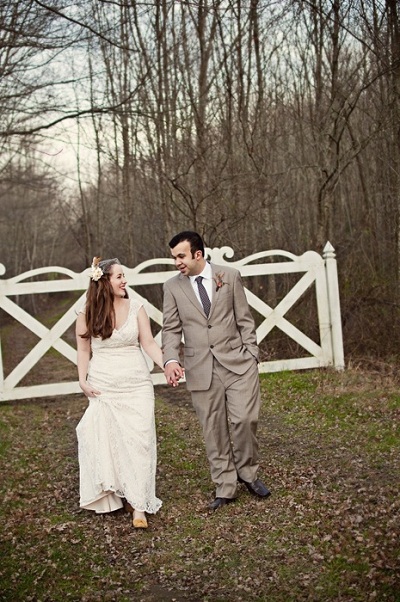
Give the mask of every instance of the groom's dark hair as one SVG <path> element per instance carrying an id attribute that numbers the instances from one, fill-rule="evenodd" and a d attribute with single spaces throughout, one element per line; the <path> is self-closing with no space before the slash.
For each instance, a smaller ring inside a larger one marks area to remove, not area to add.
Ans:
<path id="1" fill-rule="evenodd" d="M 193 258 L 196 251 L 200 250 L 202 252 L 203 258 L 205 254 L 203 241 L 201 237 L 197 232 L 191 231 L 183 231 L 172 238 L 169 243 L 169 247 L 172 249 L 182 242 L 187 241 L 190 243 L 190 249 Z"/>

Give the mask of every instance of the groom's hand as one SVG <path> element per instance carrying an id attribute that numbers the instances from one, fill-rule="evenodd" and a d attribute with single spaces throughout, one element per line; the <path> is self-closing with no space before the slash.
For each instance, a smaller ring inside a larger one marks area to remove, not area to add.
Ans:
<path id="1" fill-rule="evenodd" d="M 180 379 L 184 377 L 184 370 L 177 361 L 171 361 L 166 364 L 164 369 L 164 373 L 168 384 L 174 387 L 178 386 Z"/>

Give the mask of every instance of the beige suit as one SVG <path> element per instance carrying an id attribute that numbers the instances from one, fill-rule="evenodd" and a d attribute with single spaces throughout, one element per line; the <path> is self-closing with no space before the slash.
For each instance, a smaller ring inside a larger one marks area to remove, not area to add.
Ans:
<path id="1" fill-rule="evenodd" d="M 212 478 L 216 486 L 216 497 L 234 498 L 236 494 L 237 477 L 250 482 L 255 480 L 258 467 L 258 448 L 256 433 L 260 402 L 259 382 L 257 365 L 258 353 L 254 323 L 245 295 L 239 271 L 233 268 L 211 264 L 213 277 L 220 272 L 224 284 L 216 291 L 215 285 L 208 319 L 194 292 L 189 277 L 179 274 L 166 282 L 164 286 L 163 331 L 163 362 L 178 360 L 182 333 L 184 337 L 184 363 L 187 388 L 191 392 L 193 404 L 202 425 Z"/>

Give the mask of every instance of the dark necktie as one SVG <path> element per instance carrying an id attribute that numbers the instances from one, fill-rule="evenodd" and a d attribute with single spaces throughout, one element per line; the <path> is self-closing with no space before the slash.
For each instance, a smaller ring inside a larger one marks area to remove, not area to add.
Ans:
<path id="1" fill-rule="evenodd" d="M 211 303 L 206 290 L 203 284 L 202 283 L 203 278 L 202 276 L 198 276 L 195 280 L 196 280 L 198 286 L 199 294 L 206 316 L 208 317 L 210 311 Z"/>

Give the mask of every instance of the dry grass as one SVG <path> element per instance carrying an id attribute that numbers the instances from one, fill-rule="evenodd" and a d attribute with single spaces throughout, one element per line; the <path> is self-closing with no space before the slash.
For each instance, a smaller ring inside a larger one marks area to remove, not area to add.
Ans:
<path id="1" fill-rule="evenodd" d="M 177 391 L 163 387 L 157 389 L 157 423 L 159 450 L 158 494 L 164 501 L 163 509 L 151 520 L 148 531 L 132 531 L 129 515 L 121 511 L 101 517 L 78 509 L 78 472 L 75 428 L 87 404 L 82 396 L 8 403 L 0 407 L 1 461 L 1 545 L 2 551 L 0 600 L 7 601 L 164 601 L 234 602 L 239 601 L 400 601 L 399 578 L 399 427 L 400 399 L 396 382 L 381 373 L 352 369 L 340 374 L 327 371 L 270 375 L 262 378 L 263 405 L 259 428 L 262 463 L 260 474 L 274 492 L 268 500 L 257 500 L 240 487 L 238 501 L 210 515 L 206 505 L 213 495 L 201 434 L 184 385 Z"/>

